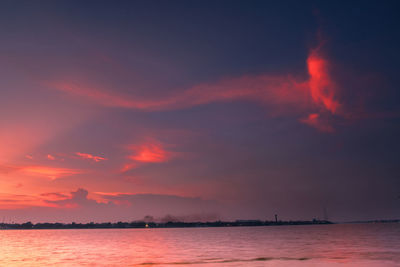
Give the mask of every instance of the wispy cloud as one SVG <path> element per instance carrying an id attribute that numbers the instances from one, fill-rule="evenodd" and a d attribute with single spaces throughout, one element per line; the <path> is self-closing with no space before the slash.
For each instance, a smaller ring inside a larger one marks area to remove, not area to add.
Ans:
<path id="1" fill-rule="evenodd" d="M 77 152 L 74 154 L 83 159 L 87 159 L 92 160 L 96 162 L 98 162 L 103 161 L 108 159 L 105 158 L 100 156 L 96 156 L 88 153 L 83 153 Z"/>
<path id="2" fill-rule="evenodd" d="M 28 207 L 55 207 L 57 206 L 53 204 L 48 202 L 49 197 L 45 194 L 37 195 L 15 194 L 0 194 L 0 208 L 3 209 L 11 209 L 9 210 L 18 209 L 24 209 Z"/>
<path id="3" fill-rule="evenodd" d="M 280 76 L 261 75 L 259 76 L 244 76 L 237 78 L 227 78 L 214 83 L 210 83 L 200 84 L 182 92 L 160 99 L 142 99 L 138 97 L 133 97 L 129 95 L 122 95 L 106 91 L 101 89 L 74 83 L 51 83 L 50 85 L 61 91 L 74 95 L 83 97 L 96 103 L 108 107 L 114 107 L 136 109 L 150 111 L 178 109 L 182 109 L 214 102 L 242 100 L 249 100 L 269 104 L 282 104 L 298 106 L 304 105 L 307 101 L 307 84 L 294 78 L 290 75 Z"/>
<path id="4" fill-rule="evenodd" d="M 43 193 L 39 195 L 47 200 L 61 200 L 69 198 L 69 195 L 65 194 L 66 193 L 55 192 L 51 192 L 47 193 Z"/>
<path id="5" fill-rule="evenodd" d="M 49 83 L 50 86 L 72 95 L 79 96 L 103 106 L 144 110 L 145 111 L 152 111 L 176 109 L 182 109 L 214 102 L 222 102 L 242 100 L 256 102 L 267 107 L 271 115 L 278 115 L 287 114 L 304 117 L 305 113 L 313 113 L 326 112 L 332 115 L 340 114 L 341 103 L 337 100 L 337 88 L 329 73 L 329 62 L 321 55 L 321 47 L 311 50 L 306 62 L 309 76 L 306 80 L 291 74 L 281 75 L 265 74 L 226 78 L 213 83 L 203 83 L 162 98 L 156 97 L 146 99 L 130 95 L 123 95 L 107 90 L 76 83 L 66 82 L 57 82 Z M 316 128 L 321 129 L 304 120 L 298 120 Z"/>
<path id="6" fill-rule="evenodd" d="M 21 166 L 17 167 L 18 170 L 28 175 L 29 175 L 48 178 L 53 180 L 61 177 L 74 175 L 84 173 L 84 171 L 82 170 L 66 168 L 60 168 L 45 166 L 35 165 L 31 165 L 33 166 Z"/>

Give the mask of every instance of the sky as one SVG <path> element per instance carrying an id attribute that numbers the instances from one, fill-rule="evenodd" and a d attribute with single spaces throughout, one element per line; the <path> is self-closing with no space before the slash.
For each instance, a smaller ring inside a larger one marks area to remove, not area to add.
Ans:
<path id="1" fill-rule="evenodd" d="M 246 219 L 274 220 L 274 215 L 283 220 L 311 219 L 315 218 L 344 221 L 400 218 L 400 142 L 400 97 L 398 67 L 400 59 L 399 3 L 394 1 L 67 1 L 16 1 L 0 2 L 0 222 L 77 222 L 132 221 L 151 216 L 156 220 L 208 221 Z"/>

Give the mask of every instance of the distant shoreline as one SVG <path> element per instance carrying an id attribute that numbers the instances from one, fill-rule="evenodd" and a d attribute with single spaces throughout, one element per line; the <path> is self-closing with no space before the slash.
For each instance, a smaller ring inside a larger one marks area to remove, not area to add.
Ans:
<path id="1" fill-rule="evenodd" d="M 308 225 L 320 225 L 343 224 L 357 224 L 361 223 L 365 224 L 382 223 L 400 223 L 400 219 L 396 219 L 392 220 L 374 220 L 362 221 L 340 222 L 333 222 L 325 220 L 299 221 L 272 221 L 250 220 L 225 221 L 205 222 L 165 222 L 161 223 L 137 221 L 129 222 L 121 222 L 113 223 L 109 222 L 103 223 L 40 223 L 35 224 L 30 222 L 22 223 L 0 223 L 0 230 L 15 230 L 22 229 L 20 230 L 39 229 L 135 229 L 158 228 L 194 228 L 217 227 L 238 227 L 273 226 Z"/>
<path id="2" fill-rule="evenodd" d="M 105 223 L 39 223 L 34 224 L 30 222 L 22 223 L 0 223 L 0 230 L 15 229 L 113 229 L 142 228 L 191 228 L 214 227 L 232 227 L 255 226 L 271 226 L 294 225 L 320 225 L 333 224 L 332 222 L 324 220 L 300 221 L 271 221 L 249 220 L 238 220 L 231 222 L 226 221 L 204 222 L 165 222 L 161 223 L 137 221 L 129 222 L 121 222 L 113 223 L 109 222 Z"/>

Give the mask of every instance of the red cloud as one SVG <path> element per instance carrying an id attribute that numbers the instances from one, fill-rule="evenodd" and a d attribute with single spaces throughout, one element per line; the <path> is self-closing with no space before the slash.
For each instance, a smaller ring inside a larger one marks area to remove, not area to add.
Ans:
<path id="1" fill-rule="evenodd" d="M 165 97 L 144 99 L 127 95 L 122 95 L 77 84 L 62 82 L 50 84 L 55 88 L 73 95 L 81 96 L 104 106 L 137 109 L 148 111 L 179 109 L 215 102 L 243 100 L 256 102 L 266 106 L 272 115 L 291 114 L 295 116 L 306 113 L 313 113 L 317 110 L 337 115 L 341 104 L 336 100 L 337 92 L 336 87 L 328 71 L 329 62 L 322 57 L 319 48 L 311 51 L 307 59 L 308 79 L 301 79 L 290 74 L 284 75 L 272 75 L 268 74 L 228 78 L 212 83 L 199 84 L 179 93 Z M 142 159 L 138 155 L 137 161 L 150 161 L 161 156 L 151 148 L 143 151 Z M 314 127 L 316 123 L 309 118 L 298 120 Z"/>
<path id="2" fill-rule="evenodd" d="M 319 55 L 317 50 L 312 50 L 307 60 L 308 71 L 310 76 L 309 85 L 311 96 L 313 100 L 316 104 L 320 104 L 332 113 L 336 113 L 340 105 L 334 98 L 335 96 L 335 86 L 330 77 L 328 70 L 328 62 Z"/>
<path id="3" fill-rule="evenodd" d="M 48 154 L 47 157 L 49 160 L 55 160 L 55 157 L 50 154 Z"/>
<path id="4" fill-rule="evenodd" d="M 263 104 L 268 104 L 276 109 L 280 109 L 280 105 L 287 105 L 293 108 L 305 108 L 308 101 L 307 88 L 307 84 L 302 81 L 297 81 L 293 76 L 277 76 L 261 75 L 259 76 L 245 76 L 237 78 L 225 79 L 213 84 L 203 84 L 197 85 L 179 94 L 174 95 L 161 99 L 140 99 L 136 97 L 134 99 L 128 96 L 120 95 L 74 84 L 60 83 L 51 84 L 56 88 L 73 95 L 82 96 L 104 106 L 137 109 L 150 111 L 176 109 L 181 109 L 213 102 L 222 101 L 247 100 L 259 102 Z"/>
<path id="5" fill-rule="evenodd" d="M 81 158 L 85 159 L 89 159 L 94 161 L 97 162 L 105 160 L 107 160 L 106 158 L 98 156 L 90 155 L 92 154 L 84 153 L 76 152 L 75 154 Z"/>
<path id="6" fill-rule="evenodd" d="M 122 167 L 121 172 L 124 172 L 139 166 L 142 164 L 151 163 L 158 163 L 165 162 L 171 159 L 173 155 L 173 153 L 165 150 L 163 145 L 161 143 L 154 141 L 149 141 L 139 145 L 131 145 L 127 147 L 133 153 L 127 157 L 132 161 L 127 163 Z"/>
<path id="7" fill-rule="evenodd" d="M 165 151 L 162 146 L 162 145 L 154 143 L 150 143 L 146 144 L 143 144 L 139 146 L 134 146 L 130 147 L 136 152 L 132 155 L 128 157 L 134 161 L 145 162 L 166 162 L 169 157 L 169 152 Z"/>

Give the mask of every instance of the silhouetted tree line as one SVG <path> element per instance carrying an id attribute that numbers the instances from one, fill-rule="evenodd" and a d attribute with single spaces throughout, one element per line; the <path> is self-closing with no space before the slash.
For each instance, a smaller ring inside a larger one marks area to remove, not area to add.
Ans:
<path id="1" fill-rule="evenodd" d="M 286 225 L 301 225 L 324 224 L 331 224 L 333 223 L 325 220 L 314 220 L 310 221 L 272 221 L 250 220 L 239 220 L 231 222 L 226 221 L 204 222 L 166 222 L 160 223 L 139 221 L 110 223 L 112 222 L 98 223 L 91 222 L 89 223 L 37 223 L 35 224 L 31 222 L 21 223 L 0 223 L 0 229 L 97 229 L 120 228 L 176 228 L 199 227 L 229 227 L 252 226 L 263 226 Z"/>

